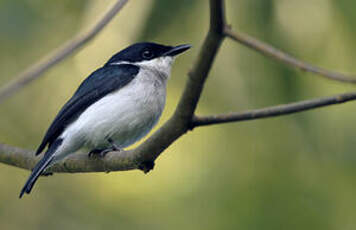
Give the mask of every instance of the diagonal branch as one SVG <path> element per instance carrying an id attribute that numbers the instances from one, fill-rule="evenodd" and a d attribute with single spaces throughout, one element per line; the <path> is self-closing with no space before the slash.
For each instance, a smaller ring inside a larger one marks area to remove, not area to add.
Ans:
<path id="1" fill-rule="evenodd" d="M 306 62 L 300 60 L 268 44 L 258 40 L 246 34 L 239 32 L 234 32 L 227 26 L 224 31 L 225 35 L 230 38 L 264 55 L 272 58 L 283 63 L 298 69 L 308 72 L 314 73 L 324 77 L 331 80 L 336 80 L 336 81 L 352 83 L 356 83 L 356 76 L 351 76 L 345 75 L 341 73 L 331 71 L 318 67 L 312 65 Z"/>
<path id="2" fill-rule="evenodd" d="M 64 59 L 75 51 L 81 47 L 97 35 L 113 18 L 123 7 L 129 0 L 118 0 L 104 15 L 101 19 L 96 22 L 87 32 L 78 35 L 72 39 L 68 41 L 60 47 L 42 59 L 14 78 L 15 79 L 0 89 L 0 103 L 27 85 L 31 82 L 39 77 L 46 71 L 53 66 Z"/>
<path id="3" fill-rule="evenodd" d="M 188 79 L 183 94 L 176 110 L 175 115 L 179 117 L 187 123 L 191 121 L 202 91 L 205 81 L 207 78 L 211 68 L 214 60 L 222 43 L 225 36 L 224 36 L 223 32 L 225 24 L 225 17 L 224 0 L 210 0 L 210 28 L 196 61 L 192 69 L 188 75 Z"/>
<path id="4" fill-rule="evenodd" d="M 157 131 L 138 147 L 132 150 L 126 151 L 108 153 L 103 159 L 89 159 L 86 154 L 73 154 L 57 164 L 51 167 L 50 171 L 55 172 L 93 172 L 118 171 L 136 169 L 141 169 L 146 173 L 152 168 L 145 168 L 145 162 L 153 163 L 158 156 L 176 140 L 188 131 L 190 127 L 192 118 L 201 94 L 203 87 L 213 63 L 215 57 L 224 38 L 223 31 L 225 23 L 224 0 L 210 0 L 210 29 L 206 37 L 199 54 L 187 81 L 185 88 L 175 112 L 171 118 Z M 11 165 L 27 169 L 32 169 L 37 160 L 32 151 L 25 150 L 2 144 L 0 144 L 0 162 Z"/>
<path id="5" fill-rule="evenodd" d="M 308 100 L 282 105 L 275 106 L 259 109 L 241 112 L 208 116 L 194 116 L 192 123 L 192 127 L 204 126 L 209 125 L 226 123 L 253 120 L 265 118 L 274 117 L 296 113 L 318 108 L 324 107 L 332 105 L 339 104 L 351 101 L 356 100 L 356 93 L 344 93 L 346 94 L 341 94 L 330 97 L 321 98 Z"/>

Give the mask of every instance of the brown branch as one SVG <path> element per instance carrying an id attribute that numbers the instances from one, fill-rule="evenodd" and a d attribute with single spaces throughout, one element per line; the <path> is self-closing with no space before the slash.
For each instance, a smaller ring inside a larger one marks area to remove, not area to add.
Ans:
<path id="1" fill-rule="evenodd" d="M 195 116 L 192 121 L 192 127 L 204 126 L 209 125 L 226 123 L 253 120 L 265 118 L 274 117 L 296 113 L 318 108 L 332 105 L 344 103 L 350 101 L 356 100 L 356 93 L 344 93 L 346 94 L 334 95 L 336 96 L 314 99 L 308 100 L 282 105 L 275 106 L 259 109 L 241 112 L 208 116 Z"/>
<path id="2" fill-rule="evenodd" d="M 224 38 L 223 31 L 225 21 L 223 0 L 210 0 L 210 13 L 211 17 L 210 24 L 210 29 L 206 37 L 199 54 L 187 81 L 185 89 L 174 114 L 162 127 L 138 147 L 130 151 L 112 152 L 108 154 L 102 159 L 89 159 L 86 154 L 73 154 L 57 164 L 51 167 L 50 171 L 55 172 L 91 172 L 118 171 L 136 169 L 141 169 L 146 172 L 150 170 L 144 167 L 146 162 L 152 162 L 167 148 L 177 139 L 189 130 L 191 121 L 202 91 L 204 83 L 210 70 L 215 57 Z M 32 152 L 25 150 L 0 144 L 0 162 L 11 165 L 27 169 L 31 169 L 37 160 Z"/>
<path id="3" fill-rule="evenodd" d="M 119 0 L 104 14 L 105 15 L 101 18 L 86 32 L 78 35 L 61 46 L 48 55 L 43 58 L 39 61 L 14 78 L 15 79 L 0 89 L 0 103 L 31 82 L 39 77 L 46 71 L 53 66 L 64 59 L 75 51 L 77 50 L 97 35 L 113 18 L 123 7 L 129 0 Z"/>
<path id="4" fill-rule="evenodd" d="M 235 32 L 231 30 L 228 26 L 226 26 L 224 32 L 226 36 L 246 46 L 251 48 L 260 53 L 295 68 L 297 68 L 303 71 L 314 73 L 324 77 L 328 79 L 339 81 L 341 82 L 356 83 L 356 76 L 350 76 L 335 72 L 331 71 L 318 67 L 312 65 L 306 62 L 300 60 L 268 44 L 258 40 L 246 34 L 239 32 Z"/>
<path id="5" fill-rule="evenodd" d="M 82 172 L 99 172 L 120 171 L 124 170 L 137 169 L 139 166 L 138 162 L 141 162 L 137 154 L 133 151 L 124 151 L 120 152 L 113 152 L 109 153 L 103 158 L 89 158 L 87 154 L 81 153 L 73 154 L 69 157 L 55 165 L 48 172 L 63 172 L 67 173 Z M 17 167 L 31 170 L 42 156 L 36 157 L 33 151 L 25 150 L 20 148 L 9 146 L 4 144 L 0 144 L 0 162 Z"/>
<path id="6" fill-rule="evenodd" d="M 51 167 L 50 171 L 55 172 L 99 172 L 118 171 L 136 169 L 142 169 L 145 173 L 152 168 L 147 168 L 145 163 L 154 162 L 157 157 L 176 140 L 194 126 L 198 126 L 263 118 L 299 112 L 324 106 L 346 102 L 356 99 L 356 93 L 342 94 L 333 97 L 309 100 L 295 103 L 239 113 L 202 117 L 194 117 L 194 113 L 198 103 L 203 87 L 213 63 L 214 59 L 225 36 L 227 34 L 225 21 L 224 4 L 224 0 L 210 0 L 210 28 L 192 70 L 189 75 L 185 88 L 175 112 L 171 118 L 156 132 L 151 136 L 142 144 L 133 150 L 108 153 L 104 159 L 89 159 L 86 154 L 72 154 L 62 161 Z M 29 169 L 33 168 L 38 159 L 34 156 L 34 152 L 2 144 L 0 144 L 0 162 L 22 168 Z M 283 53 L 275 55 L 275 50 L 269 47 L 265 54 L 278 59 L 281 55 L 281 60 L 286 62 Z M 259 48 L 259 43 L 253 40 L 252 45 L 247 45 L 261 52 L 265 50 L 264 44 Z M 252 39 L 245 39 L 246 42 Z"/>
<path id="7" fill-rule="evenodd" d="M 221 44 L 222 44 L 224 37 L 223 31 L 225 24 L 224 0 L 210 0 L 210 28 L 196 61 L 192 69 L 188 75 L 189 76 L 181 99 L 177 107 L 175 114 L 176 117 L 180 117 L 186 124 L 190 123 L 191 119 L 193 115 L 200 97 L 206 79 L 212 66 L 212 64 Z"/>

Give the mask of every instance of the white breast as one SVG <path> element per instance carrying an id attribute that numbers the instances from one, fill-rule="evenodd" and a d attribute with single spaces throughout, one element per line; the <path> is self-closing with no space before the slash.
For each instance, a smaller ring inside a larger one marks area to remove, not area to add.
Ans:
<path id="1" fill-rule="evenodd" d="M 125 87 L 104 97 L 85 110 L 76 121 L 71 124 L 61 136 L 65 139 L 69 138 L 77 143 L 81 143 L 90 148 L 98 148 L 108 146 L 107 138 L 112 138 L 120 148 L 126 147 L 136 142 L 148 133 L 157 122 L 163 110 L 165 104 L 166 90 L 166 79 L 159 76 L 153 71 L 141 68 L 137 76 Z"/>

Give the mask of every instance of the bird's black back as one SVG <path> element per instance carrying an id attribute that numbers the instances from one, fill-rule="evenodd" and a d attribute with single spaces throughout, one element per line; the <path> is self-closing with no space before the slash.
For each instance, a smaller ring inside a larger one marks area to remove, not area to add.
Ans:
<path id="1" fill-rule="evenodd" d="M 120 65 L 106 65 L 92 73 L 89 77 L 84 80 L 70 100 L 64 105 L 56 117 L 47 131 L 41 143 L 36 152 L 36 156 L 43 151 L 47 144 L 50 146 L 62 133 L 65 128 L 75 120 L 91 105 L 106 95 L 119 89 L 127 85 L 131 81 L 132 81 L 139 71 L 139 67 L 129 64 L 122 64 Z"/>

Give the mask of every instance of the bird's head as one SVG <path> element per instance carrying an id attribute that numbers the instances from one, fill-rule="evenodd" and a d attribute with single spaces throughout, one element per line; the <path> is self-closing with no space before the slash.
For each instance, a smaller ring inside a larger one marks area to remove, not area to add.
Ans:
<path id="1" fill-rule="evenodd" d="M 173 63 L 175 56 L 189 49 L 191 46 L 187 44 L 175 46 L 168 46 L 154 43 L 145 42 L 134 44 L 128 47 L 114 55 L 106 64 L 107 65 L 130 64 L 138 65 L 142 68 L 147 68 L 156 71 L 162 72 L 168 76 L 170 72 L 171 66 Z"/>

